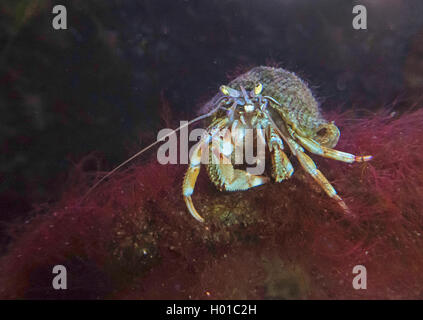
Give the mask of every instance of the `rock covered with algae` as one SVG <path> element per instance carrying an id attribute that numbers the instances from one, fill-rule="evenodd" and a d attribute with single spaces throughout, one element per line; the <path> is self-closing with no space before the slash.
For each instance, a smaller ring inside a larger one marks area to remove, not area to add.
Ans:
<path id="1" fill-rule="evenodd" d="M 354 118 L 351 114 L 341 114 L 335 119 L 342 132 L 338 149 L 357 154 L 373 154 L 372 162 L 352 165 L 313 156 L 318 167 L 334 185 L 354 214 L 349 218 L 315 184 L 293 159 L 296 171 L 291 179 L 280 183 L 272 183 L 243 192 L 226 193 L 217 191 L 202 170 L 193 200 L 207 222 L 199 223 L 188 214 L 182 198 L 180 186 L 186 167 L 177 165 L 159 165 L 153 157 L 149 162 L 137 164 L 117 174 L 81 203 L 81 195 L 91 182 L 83 171 L 83 160 L 72 174 L 60 201 L 50 206 L 40 207 L 31 220 L 9 228 L 13 239 L 6 253 L 0 260 L 0 297 L 5 299 L 20 298 L 70 298 L 93 299 L 103 298 L 158 299 L 353 299 L 419 298 L 423 297 L 423 253 L 421 249 L 423 242 L 423 187 L 423 128 L 423 109 L 396 117 L 383 112 L 363 119 Z M 69 277 L 68 289 L 62 292 L 51 289 L 52 265 L 66 265 Z M 365 265 L 368 271 L 368 290 L 354 290 L 352 269 L 357 265 Z"/>

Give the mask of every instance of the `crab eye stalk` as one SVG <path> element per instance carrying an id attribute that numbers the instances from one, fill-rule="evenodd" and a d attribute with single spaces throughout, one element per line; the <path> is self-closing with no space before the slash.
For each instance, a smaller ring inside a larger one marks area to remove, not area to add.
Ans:
<path id="1" fill-rule="evenodd" d="M 261 83 L 259 83 L 255 86 L 254 91 L 254 93 L 256 96 L 260 94 L 261 94 L 261 93 L 263 89 L 263 87 Z"/>
<path id="2" fill-rule="evenodd" d="M 220 90 L 223 94 L 228 96 L 229 94 L 229 92 L 228 87 L 227 87 L 223 85 L 221 87 L 220 85 Z"/>
<path id="3" fill-rule="evenodd" d="M 220 90 L 224 95 L 229 96 L 235 98 L 240 96 L 240 92 L 225 85 L 221 85 L 223 86 L 220 86 Z"/>

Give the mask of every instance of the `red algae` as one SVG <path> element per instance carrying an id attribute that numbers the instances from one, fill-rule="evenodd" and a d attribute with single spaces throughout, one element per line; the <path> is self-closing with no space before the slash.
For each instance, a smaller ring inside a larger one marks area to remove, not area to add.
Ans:
<path id="1" fill-rule="evenodd" d="M 92 180 L 84 171 L 84 162 L 77 166 L 60 201 L 42 209 L 28 222 L 14 227 L 13 239 L 6 254 L 0 259 L 0 298 L 67 298 L 194 299 L 399 299 L 422 298 L 423 238 L 423 109 L 398 116 L 382 113 L 361 119 L 349 119 L 349 114 L 342 114 L 335 120 L 342 132 L 337 149 L 357 154 L 372 154 L 372 162 L 357 164 L 348 164 L 312 156 L 319 168 L 334 185 L 353 213 L 354 217 L 346 217 L 336 204 L 324 194 L 293 160 L 296 171 L 291 179 L 278 184 L 273 183 L 244 192 L 226 193 L 215 190 L 202 170 L 193 200 L 207 221 L 202 224 L 194 220 L 186 210 L 181 194 L 181 185 L 185 166 L 160 165 L 153 159 L 149 162 L 133 166 L 116 174 L 81 202 L 82 195 Z M 70 290 L 56 291 L 51 288 L 53 265 L 67 266 Z M 367 290 L 355 290 L 351 284 L 355 275 L 351 272 L 357 264 L 367 268 Z"/>

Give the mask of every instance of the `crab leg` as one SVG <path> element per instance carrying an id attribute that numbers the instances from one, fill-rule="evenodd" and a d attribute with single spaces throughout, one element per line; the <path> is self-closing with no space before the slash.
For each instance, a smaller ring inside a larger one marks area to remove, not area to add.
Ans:
<path id="1" fill-rule="evenodd" d="M 271 153 L 272 166 L 273 168 L 272 174 L 276 182 L 280 182 L 291 177 L 294 171 L 293 167 L 291 163 L 286 155 L 283 151 L 284 147 L 282 140 L 272 127 L 268 126 L 267 134 L 268 140 L 268 146 Z"/>
<path id="2" fill-rule="evenodd" d="M 186 205 L 189 211 L 194 218 L 200 222 L 204 222 L 204 220 L 199 214 L 195 208 L 193 204 L 191 196 L 193 193 L 196 181 L 200 170 L 202 155 L 203 148 L 207 148 L 210 142 L 216 134 L 218 134 L 220 129 L 226 125 L 227 119 L 222 121 L 218 122 L 212 132 L 204 135 L 201 140 L 194 148 L 190 161 L 190 165 L 186 173 L 184 178 L 182 187 L 182 191 Z"/>
<path id="3" fill-rule="evenodd" d="M 343 200 L 338 196 L 336 191 L 334 188 L 326 178 L 316 166 L 312 159 L 304 153 L 304 149 L 293 139 L 283 133 L 276 125 L 271 117 L 268 117 L 275 131 L 276 130 L 280 137 L 282 137 L 289 147 L 294 156 L 296 156 L 299 161 L 301 165 L 313 178 L 330 197 L 337 201 L 339 205 L 343 208 L 346 213 L 350 213 L 349 209 Z"/>
<path id="4" fill-rule="evenodd" d="M 293 152 L 297 157 L 301 165 L 313 178 L 330 197 L 337 201 L 340 206 L 348 213 L 350 213 L 349 209 L 343 200 L 338 196 L 336 191 L 334 188 L 322 173 L 321 171 L 317 169 L 316 165 L 310 157 L 304 153 L 304 150 L 297 142 L 290 138 L 288 138 L 290 143 L 294 148 Z"/>
<path id="5" fill-rule="evenodd" d="M 349 163 L 358 162 L 363 162 L 371 160 L 373 156 L 367 155 L 369 156 L 356 156 L 352 154 L 336 150 L 322 146 L 318 143 L 312 139 L 303 137 L 297 133 L 293 132 L 294 137 L 300 141 L 300 142 L 308 151 L 321 156 L 332 159 Z"/>

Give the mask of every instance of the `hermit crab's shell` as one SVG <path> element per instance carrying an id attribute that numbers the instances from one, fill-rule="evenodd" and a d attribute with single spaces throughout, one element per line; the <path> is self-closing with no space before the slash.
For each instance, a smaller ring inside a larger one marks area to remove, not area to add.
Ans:
<path id="1" fill-rule="evenodd" d="M 241 85 L 250 92 L 260 82 L 263 86 L 262 96 L 270 96 L 281 104 L 281 106 L 273 105 L 284 117 L 305 135 L 316 140 L 323 145 L 330 147 L 334 147 L 338 141 L 339 137 L 339 131 L 337 127 L 323 118 L 319 110 L 318 104 L 311 91 L 308 87 L 305 82 L 292 72 L 279 68 L 261 66 L 256 67 L 232 80 L 227 86 L 239 90 Z M 219 93 L 207 104 L 210 109 L 214 104 L 223 94 Z M 281 119 L 273 119 L 277 122 Z"/>

